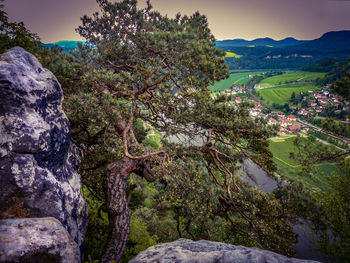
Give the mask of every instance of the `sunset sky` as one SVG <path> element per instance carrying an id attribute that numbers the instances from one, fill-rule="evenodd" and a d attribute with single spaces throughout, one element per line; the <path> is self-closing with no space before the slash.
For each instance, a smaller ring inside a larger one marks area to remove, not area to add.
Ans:
<path id="1" fill-rule="evenodd" d="M 300 39 L 312 39 L 320 37 L 324 32 L 342 30 L 350 30 L 350 0 L 151 0 L 153 7 L 162 13 L 172 17 L 178 12 L 189 15 L 198 10 L 208 17 L 210 27 L 216 39 L 232 39 L 237 38 L 254 39 L 260 37 L 271 37 L 275 39 L 280 39 L 291 36 Z M 64 40 L 82 40 L 74 30 L 80 23 L 80 17 L 85 14 L 90 15 L 99 9 L 95 0 L 5 0 L 5 10 L 8 14 L 10 21 L 23 21 L 32 32 L 38 34 L 42 41 L 46 43 Z M 139 0 L 140 7 L 146 0 Z"/>

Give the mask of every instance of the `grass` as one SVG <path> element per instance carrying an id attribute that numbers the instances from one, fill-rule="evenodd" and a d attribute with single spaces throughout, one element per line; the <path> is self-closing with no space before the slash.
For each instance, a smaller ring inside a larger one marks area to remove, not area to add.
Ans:
<path id="1" fill-rule="evenodd" d="M 303 174 L 300 165 L 289 157 L 290 152 L 295 152 L 296 150 L 293 143 L 296 137 L 288 137 L 290 138 L 272 139 L 268 141 L 270 142 L 269 147 L 270 151 L 274 154 L 274 160 L 277 166 L 277 173 L 282 176 L 288 179 L 303 183 L 311 192 L 316 188 L 320 189 L 325 190 L 329 187 L 326 178 L 326 176 L 337 170 L 336 166 L 330 163 L 326 162 L 316 165 L 316 172 L 312 177 L 308 175 Z"/>
<path id="2" fill-rule="evenodd" d="M 215 83 L 214 85 L 210 87 L 211 90 L 215 90 L 219 91 L 224 90 L 228 88 L 231 88 L 233 84 L 240 85 L 246 85 L 250 80 L 249 75 L 257 75 L 261 74 L 266 71 L 246 71 L 248 72 L 232 73 L 231 73 L 229 78 Z"/>
<path id="3" fill-rule="evenodd" d="M 239 58 L 243 56 L 241 55 L 239 55 L 233 52 L 226 52 L 225 58 L 226 57 L 232 57 Z"/>
<path id="4" fill-rule="evenodd" d="M 326 74 L 324 73 L 299 71 L 299 72 L 292 73 L 288 74 L 283 74 L 271 77 L 264 79 L 259 83 L 260 87 L 272 87 L 283 84 L 294 82 L 310 82 L 322 77 Z"/>
<path id="5" fill-rule="evenodd" d="M 275 103 L 283 105 L 290 102 L 290 99 L 293 92 L 297 95 L 302 92 L 308 92 L 306 91 L 311 90 L 315 91 L 319 89 L 318 87 L 311 83 L 297 83 L 295 84 L 286 84 L 282 86 L 272 88 L 268 88 L 262 89 L 257 91 L 259 95 L 259 97 L 263 96 L 263 102 L 267 104 L 270 104 Z"/>

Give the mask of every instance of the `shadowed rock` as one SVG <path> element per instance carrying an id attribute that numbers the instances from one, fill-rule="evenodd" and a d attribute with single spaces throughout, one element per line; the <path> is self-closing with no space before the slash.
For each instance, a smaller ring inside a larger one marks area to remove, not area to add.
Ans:
<path id="1" fill-rule="evenodd" d="M 58 220 L 51 217 L 45 218 L 34 218 L 8 219 L 0 220 L 0 262 L 15 262 L 38 263 L 76 263 L 80 262 L 80 252 L 78 246 L 69 234 Z"/>
<path id="2" fill-rule="evenodd" d="M 53 217 L 59 220 L 79 246 L 82 245 L 87 225 L 87 212 L 86 203 L 81 194 L 80 176 L 78 172 L 79 155 L 77 150 L 71 142 L 71 129 L 67 118 L 62 108 L 62 89 L 55 76 L 41 65 L 35 57 L 21 48 L 16 47 L 0 55 L 0 183 L 1 187 L 0 196 L 0 219 L 7 218 L 40 217 Z"/>
<path id="3" fill-rule="evenodd" d="M 222 243 L 203 240 L 199 241 L 194 241 L 186 239 L 180 239 L 173 242 L 160 244 L 149 248 L 146 250 L 140 253 L 128 263 L 149 263 L 153 262 L 162 263 L 249 263 L 315 263 L 318 261 L 313 261 L 290 258 L 284 256 L 273 252 L 255 248 L 249 248 L 241 246 L 236 246 L 229 244 Z"/>

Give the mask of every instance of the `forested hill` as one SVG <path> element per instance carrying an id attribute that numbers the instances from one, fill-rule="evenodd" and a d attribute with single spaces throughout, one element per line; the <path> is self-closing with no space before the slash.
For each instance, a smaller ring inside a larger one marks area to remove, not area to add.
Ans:
<path id="1" fill-rule="evenodd" d="M 44 43 L 43 46 L 46 47 L 50 48 L 54 46 L 61 48 L 66 51 L 70 51 L 75 49 L 77 48 L 79 43 L 84 43 L 84 41 L 74 41 L 64 40 L 66 41 L 61 41 L 53 43 Z"/>
<path id="2" fill-rule="evenodd" d="M 326 57 L 334 59 L 338 61 L 347 61 L 350 55 L 350 30 L 327 32 L 319 38 L 312 40 L 297 40 L 293 38 L 288 38 L 277 41 L 270 38 L 262 38 L 249 41 L 241 39 L 218 41 L 216 43 L 219 48 L 225 51 L 234 53 L 238 56 L 232 57 L 227 57 L 226 60 L 231 69 L 257 69 L 276 68 L 274 69 L 286 68 L 295 69 L 300 68 L 309 63 Z"/>

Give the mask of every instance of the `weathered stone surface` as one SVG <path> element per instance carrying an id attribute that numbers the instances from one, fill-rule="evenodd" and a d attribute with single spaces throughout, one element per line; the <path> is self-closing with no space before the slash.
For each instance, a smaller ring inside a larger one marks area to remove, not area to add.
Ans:
<path id="1" fill-rule="evenodd" d="M 80 251 L 78 246 L 67 231 L 57 219 L 50 217 L 45 218 L 26 218 L 8 219 L 0 220 L 0 262 L 52 263 L 71 263 L 80 262 Z"/>
<path id="2" fill-rule="evenodd" d="M 79 159 L 78 150 L 71 144 L 71 129 L 67 118 L 62 108 L 62 90 L 55 76 L 41 65 L 35 57 L 21 48 L 15 47 L 0 56 L 0 183 L 1 187 L 0 196 L 0 218 L 37 217 L 53 217 L 59 220 L 67 230 L 78 245 L 82 245 L 87 225 L 87 212 L 86 203 L 81 194 L 80 176 L 77 171 Z"/>
<path id="3" fill-rule="evenodd" d="M 237 263 L 311 263 L 316 261 L 303 260 L 286 257 L 276 253 L 256 248 L 249 248 L 241 246 L 236 246 L 229 244 L 222 243 L 203 240 L 199 241 L 194 241 L 186 239 L 180 239 L 173 242 L 160 244 L 149 248 L 139 254 L 128 263 L 149 263 L 153 262 L 162 263 Z"/>

